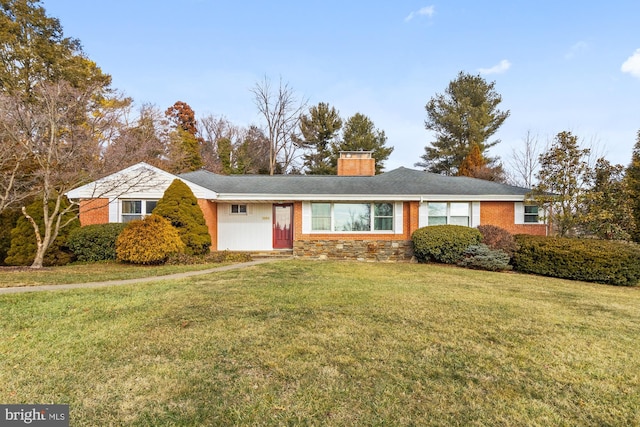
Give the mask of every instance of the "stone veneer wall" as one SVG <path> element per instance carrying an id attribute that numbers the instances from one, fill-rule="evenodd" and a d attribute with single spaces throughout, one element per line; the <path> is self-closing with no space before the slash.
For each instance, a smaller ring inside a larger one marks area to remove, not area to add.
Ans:
<path id="1" fill-rule="evenodd" d="M 354 260 L 365 261 L 410 261 L 413 257 L 413 243 L 409 240 L 395 240 L 391 241 L 377 240 L 349 240 L 345 241 L 335 240 L 303 240 L 305 241 L 294 241 L 293 255 L 297 257 L 306 257 L 320 259 Z"/>

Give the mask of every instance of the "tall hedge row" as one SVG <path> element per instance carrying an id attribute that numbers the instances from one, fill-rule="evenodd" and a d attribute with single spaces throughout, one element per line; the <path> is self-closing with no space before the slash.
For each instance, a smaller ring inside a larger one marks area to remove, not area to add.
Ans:
<path id="1" fill-rule="evenodd" d="M 624 242 L 586 239 L 577 239 L 523 235 L 515 235 L 519 248 L 513 259 L 514 267 L 517 271 L 554 277 L 615 285 L 637 285 L 640 281 L 640 246 Z"/>

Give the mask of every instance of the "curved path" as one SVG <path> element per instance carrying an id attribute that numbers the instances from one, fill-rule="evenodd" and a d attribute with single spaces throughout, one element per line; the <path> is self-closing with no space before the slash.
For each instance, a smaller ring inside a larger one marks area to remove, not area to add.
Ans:
<path id="1" fill-rule="evenodd" d="M 105 281 L 99 282 L 50 285 L 22 286 L 16 287 L 0 288 L 0 295 L 31 292 L 59 290 L 83 288 L 98 288 L 112 286 L 151 282 L 162 280 L 181 279 L 193 276 L 238 269 L 260 264 L 288 259 L 289 258 L 265 258 L 255 260 L 248 262 L 207 269 L 172 274 L 160 276 L 156 276 L 141 278 Z"/>

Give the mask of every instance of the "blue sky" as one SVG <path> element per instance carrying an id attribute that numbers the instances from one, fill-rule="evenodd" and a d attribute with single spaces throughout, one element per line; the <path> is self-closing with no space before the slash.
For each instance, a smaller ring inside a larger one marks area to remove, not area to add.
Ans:
<path id="1" fill-rule="evenodd" d="M 80 39 L 88 56 L 113 78 L 113 86 L 134 99 L 137 105 L 150 102 L 163 110 L 179 100 L 189 103 L 198 116 L 213 115 L 224 116 L 239 126 L 261 123 L 250 89 L 266 77 L 277 83 L 280 78 L 311 105 L 326 101 L 346 118 L 358 112 L 367 115 L 388 136 L 388 145 L 396 148 L 385 165 L 387 170 L 400 166 L 412 167 L 433 137 L 424 128 L 425 104 L 462 71 L 483 76 L 504 97 L 500 107 L 512 113 L 495 137 L 503 141 L 491 150 L 508 165 L 513 149 L 519 149 L 528 130 L 544 144 L 560 131 L 571 131 L 614 163 L 628 164 L 640 125 L 640 1 L 633 0 L 601 2 L 544 0 L 534 1 L 361 1 L 309 0 L 303 1 L 125 0 L 43 0 L 49 15 L 60 19 L 66 35 Z"/>

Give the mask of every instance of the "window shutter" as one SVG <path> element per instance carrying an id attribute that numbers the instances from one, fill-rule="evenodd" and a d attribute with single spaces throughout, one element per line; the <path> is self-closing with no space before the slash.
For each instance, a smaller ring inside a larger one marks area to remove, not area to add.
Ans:
<path id="1" fill-rule="evenodd" d="M 418 226 L 419 228 L 426 227 L 428 224 L 428 202 L 421 202 L 419 206 L 419 221 Z"/>
<path id="2" fill-rule="evenodd" d="M 480 225 L 481 218 L 480 214 L 481 204 L 480 202 L 473 202 L 471 208 L 471 227 L 476 227 Z"/>
<path id="3" fill-rule="evenodd" d="M 517 224 L 524 224 L 524 203 L 522 202 L 515 202 L 514 205 L 514 210 L 515 214 L 514 223 Z"/>
<path id="4" fill-rule="evenodd" d="M 311 226 L 312 222 L 311 213 L 311 202 L 302 202 L 302 234 L 311 234 Z"/>
<path id="5" fill-rule="evenodd" d="M 403 209 L 403 202 L 396 202 L 394 208 L 394 234 L 402 234 L 404 231 L 403 224 L 404 220 Z"/>

